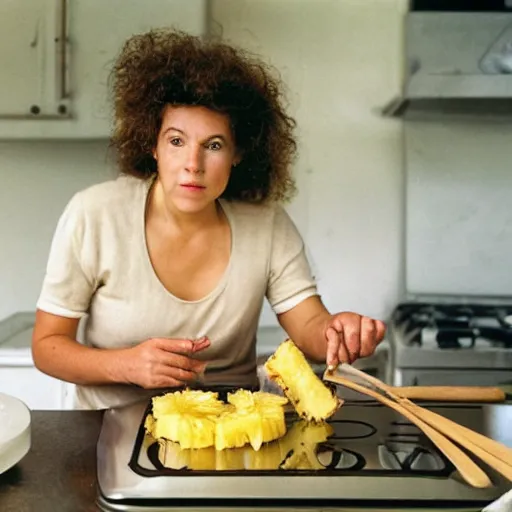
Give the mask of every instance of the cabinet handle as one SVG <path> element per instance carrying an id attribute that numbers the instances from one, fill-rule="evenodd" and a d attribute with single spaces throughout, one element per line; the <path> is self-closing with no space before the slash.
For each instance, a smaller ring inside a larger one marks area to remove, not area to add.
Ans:
<path id="1" fill-rule="evenodd" d="M 68 50 L 69 46 L 68 33 L 68 0 L 59 0 L 60 5 L 59 8 L 60 13 L 59 20 L 59 34 L 57 38 L 57 56 L 58 68 L 57 68 L 59 92 L 59 98 L 62 100 L 69 98 L 68 81 Z M 67 109 L 63 108 L 59 113 L 65 113 Z"/>

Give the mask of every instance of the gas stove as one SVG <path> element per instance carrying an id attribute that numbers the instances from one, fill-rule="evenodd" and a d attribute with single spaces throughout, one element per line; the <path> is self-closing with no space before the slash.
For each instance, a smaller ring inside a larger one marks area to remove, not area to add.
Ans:
<path id="1" fill-rule="evenodd" d="M 106 511 L 165 510 L 174 507 L 272 506 L 287 507 L 296 506 L 313 508 L 332 507 L 339 510 L 393 506 L 393 510 L 419 507 L 455 510 L 479 510 L 506 492 L 511 486 L 503 478 L 486 468 L 495 486 L 489 489 L 474 489 L 462 480 L 451 464 L 419 430 L 394 411 L 372 401 L 363 400 L 361 394 L 344 392 L 345 403 L 329 422 L 333 430 L 331 438 L 315 447 L 320 469 L 235 469 L 225 465 L 219 470 L 215 465 L 199 464 L 199 470 L 177 462 L 176 467 L 163 467 L 157 457 L 158 445 L 144 431 L 144 420 L 150 409 L 148 403 L 140 403 L 120 409 L 106 410 L 98 445 L 99 508 Z M 509 425 L 512 420 L 512 405 L 500 404 L 447 405 L 437 404 L 428 408 L 512 447 L 512 436 Z M 291 411 L 286 417 L 291 427 L 298 419 Z M 201 450 L 196 450 L 196 461 L 201 458 Z"/>
<path id="2" fill-rule="evenodd" d="M 390 341 L 391 363 L 387 380 L 394 385 L 498 385 L 512 382 L 512 304 L 493 304 L 473 303 L 463 304 L 451 303 L 407 302 L 398 305 L 394 310 L 389 326 L 388 337 Z"/>

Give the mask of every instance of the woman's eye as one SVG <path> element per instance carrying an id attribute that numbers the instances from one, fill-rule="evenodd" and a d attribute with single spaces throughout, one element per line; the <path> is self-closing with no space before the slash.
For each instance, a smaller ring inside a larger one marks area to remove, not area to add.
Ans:
<path id="1" fill-rule="evenodd" d="M 208 146 L 209 149 L 216 151 L 220 150 L 222 147 L 221 143 L 217 141 L 213 141 L 215 142 L 211 142 Z"/>
<path id="2" fill-rule="evenodd" d="M 170 138 L 170 143 L 175 146 L 181 146 L 182 144 L 181 138 L 175 137 L 171 139 Z"/>

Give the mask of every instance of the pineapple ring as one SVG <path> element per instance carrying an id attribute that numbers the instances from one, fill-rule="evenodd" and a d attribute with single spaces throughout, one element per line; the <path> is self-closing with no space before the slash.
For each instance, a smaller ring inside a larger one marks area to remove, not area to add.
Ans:
<path id="1" fill-rule="evenodd" d="M 218 399 L 218 393 L 196 390 L 187 390 L 170 393 L 152 399 L 153 411 L 145 420 L 145 430 L 158 440 L 167 440 L 178 444 L 183 449 L 199 449 L 214 446 L 216 450 L 240 447 L 250 444 L 254 450 L 259 450 L 263 444 L 281 438 L 286 432 L 284 405 L 289 401 L 283 397 L 264 392 L 252 392 L 241 389 L 233 393 L 228 393 L 228 404 Z"/>

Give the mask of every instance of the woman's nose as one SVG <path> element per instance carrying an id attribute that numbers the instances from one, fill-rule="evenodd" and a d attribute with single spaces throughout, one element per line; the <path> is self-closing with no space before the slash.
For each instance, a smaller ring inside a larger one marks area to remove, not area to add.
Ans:
<path id="1" fill-rule="evenodd" d="M 203 160 L 202 149 L 199 145 L 197 146 L 190 146 L 187 156 L 186 166 L 186 170 L 193 173 L 199 173 L 204 172 L 203 165 Z"/>

